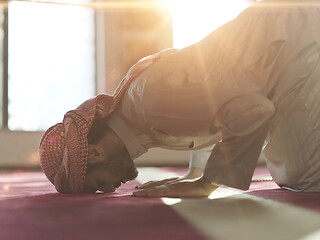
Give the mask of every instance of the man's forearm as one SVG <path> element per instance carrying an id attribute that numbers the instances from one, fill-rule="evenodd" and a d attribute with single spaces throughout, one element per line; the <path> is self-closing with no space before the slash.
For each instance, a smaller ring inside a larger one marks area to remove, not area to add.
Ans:
<path id="1" fill-rule="evenodd" d="M 189 169 L 194 168 L 204 169 L 214 146 L 215 145 L 211 146 L 196 150 L 193 150 L 190 155 L 189 168 Z"/>
<path id="2" fill-rule="evenodd" d="M 204 171 L 204 177 L 209 181 L 245 190 L 249 187 L 253 173 L 268 131 L 269 125 L 275 110 L 272 102 L 263 96 L 256 94 L 247 94 L 249 95 L 240 96 L 234 99 L 224 106 L 221 112 L 222 126 L 222 141 L 215 145 Z"/>

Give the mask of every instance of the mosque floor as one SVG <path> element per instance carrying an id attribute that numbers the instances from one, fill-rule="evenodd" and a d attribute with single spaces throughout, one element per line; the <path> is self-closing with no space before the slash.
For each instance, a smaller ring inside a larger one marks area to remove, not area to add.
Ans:
<path id="1" fill-rule="evenodd" d="M 313 240 L 320 239 L 320 193 L 297 193 L 281 190 L 273 181 L 254 181 L 248 191 L 240 191 L 222 186 L 208 198 L 194 199 L 155 198 L 136 198 L 131 196 L 135 185 L 141 182 L 180 175 L 186 169 L 177 168 L 141 167 L 137 180 L 126 183 L 113 194 L 83 194 L 77 195 L 57 193 L 52 185 L 39 170 L 28 171 L 20 170 L 0 172 L 0 240 L 30 239 L 35 240 L 42 239 L 73 239 L 78 240 L 87 239 L 102 240 L 109 239 L 113 240 L 132 239 L 200 240 L 205 239 L 231 240 L 235 239 L 246 240 L 288 240 Z M 266 179 L 270 177 L 264 167 L 258 167 L 254 175 L 254 179 Z"/>

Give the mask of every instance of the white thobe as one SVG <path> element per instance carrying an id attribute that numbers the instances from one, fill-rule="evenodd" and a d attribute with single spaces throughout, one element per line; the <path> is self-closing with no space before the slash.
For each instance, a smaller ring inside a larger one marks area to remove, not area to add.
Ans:
<path id="1" fill-rule="evenodd" d="M 179 150 L 196 150 L 214 145 L 204 171 L 204 177 L 209 181 L 241 189 L 247 189 L 263 145 L 267 139 L 266 153 L 268 166 L 272 175 L 279 185 L 298 191 L 320 191 L 320 137 L 319 115 L 320 97 L 318 97 L 320 73 L 320 8 L 298 1 L 293 0 L 291 4 L 278 4 L 259 3 L 247 9 L 234 20 L 221 27 L 200 42 L 157 61 L 149 67 L 135 80 L 131 83 L 115 113 L 108 119 L 110 127 L 116 132 L 126 145 L 131 156 L 135 158 L 153 147 L 160 147 Z"/>

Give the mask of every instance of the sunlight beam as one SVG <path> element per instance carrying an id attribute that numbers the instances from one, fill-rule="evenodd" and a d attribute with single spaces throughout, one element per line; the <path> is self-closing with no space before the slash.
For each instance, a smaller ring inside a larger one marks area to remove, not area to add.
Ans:
<path id="1" fill-rule="evenodd" d="M 174 42 L 173 46 L 177 48 L 182 48 L 198 42 L 211 32 L 222 25 L 236 17 L 239 13 L 252 4 L 252 1 L 246 0 L 226 0 L 222 1 L 218 0 L 166 0 L 166 4 L 171 12 L 173 23 L 173 32 Z"/>

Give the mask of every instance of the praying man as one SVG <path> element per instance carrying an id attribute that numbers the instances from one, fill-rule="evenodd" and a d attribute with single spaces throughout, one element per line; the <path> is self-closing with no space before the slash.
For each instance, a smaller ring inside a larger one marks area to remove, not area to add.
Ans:
<path id="1" fill-rule="evenodd" d="M 133 160 L 155 147 L 177 150 L 191 150 L 189 170 L 185 176 L 142 184 L 133 195 L 139 197 L 206 197 L 221 185 L 245 190 L 249 188 L 256 164 L 262 150 L 266 158 L 266 164 L 274 180 L 280 187 L 295 191 L 320 192 L 320 4 L 319 0 L 266 0 L 255 4 L 244 11 L 238 17 L 214 31 L 200 42 L 180 50 L 168 49 L 143 59 L 130 68 L 113 95 L 100 95 L 83 103 L 76 109 L 68 112 L 61 123 L 55 125 L 47 130 L 41 140 L 39 152 L 42 170 L 60 193 L 114 192 L 122 183 L 136 178 L 137 172 Z"/>

